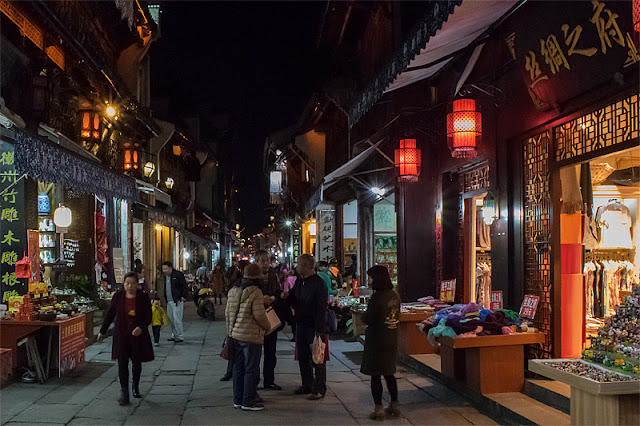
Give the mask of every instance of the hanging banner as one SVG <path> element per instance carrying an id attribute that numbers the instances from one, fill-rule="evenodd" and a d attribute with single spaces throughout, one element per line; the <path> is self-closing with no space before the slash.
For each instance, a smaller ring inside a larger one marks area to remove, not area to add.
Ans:
<path id="1" fill-rule="evenodd" d="M 78 315 L 63 322 L 60 326 L 60 333 L 59 354 L 60 364 L 59 375 L 61 376 L 74 369 L 84 366 L 85 362 L 85 315 Z"/>
<path id="2" fill-rule="evenodd" d="M 529 93 L 537 108 L 549 109 L 604 82 L 611 81 L 615 74 L 631 67 L 640 61 L 638 50 L 638 33 L 633 30 L 631 1 L 587 1 L 555 2 L 552 6 L 547 2 L 527 2 L 512 19 L 505 23 L 506 44 L 521 70 Z"/>
<path id="3" fill-rule="evenodd" d="M 1 303 L 6 303 L 13 297 L 24 295 L 28 290 L 28 278 L 20 279 L 16 277 L 16 263 L 27 254 L 27 240 L 25 227 L 24 206 L 24 179 L 20 179 L 15 167 L 14 146 L 8 142 L 0 141 L 0 251 L 1 255 L 0 264 L 0 287 Z"/>
<path id="4" fill-rule="evenodd" d="M 441 281 L 440 294 L 440 300 L 443 302 L 452 302 L 455 300 L 456 278 L 451 280 Z"/>
<path id="5" fill-rule="evenodd" d="M 502 291 L 491 291 L 490 298 L 490 310 L 495 311 L 504 309 L 503 308 L 503 295 Z"/>
<path id="6" fill-rule="evenodd" d="M 300 255 L 300 243 L 301 245 L 300 230 L 295 230 L 293 236 L 293 254 L 292 252 L 293 263 L 296 264 Z"/>
<path id="7" fill-rule="evenodd" d="M 525 295 L 520 311 L 520 316 L 526 318 L 530 319 L 534 319 L 536 313 L 537 307 L 539 300 L 539 296 Z"/>
<path id="8" fill-rule="evenodd" d="M 320 210 L 318 216 L 317 241 L 318 261 L 325 261 L 329 262 L 334 257 L 334 245 L 335 223 L 335 210 Z"/>
<path id="9" fill-rule="evenodd" d="M 28 240 L 28 256 L 30 267 L 30 277 L 28 283 L 32 285 L 40 282 L 40 235 L 38 231 L 34 230 L 27 230 Z"/>

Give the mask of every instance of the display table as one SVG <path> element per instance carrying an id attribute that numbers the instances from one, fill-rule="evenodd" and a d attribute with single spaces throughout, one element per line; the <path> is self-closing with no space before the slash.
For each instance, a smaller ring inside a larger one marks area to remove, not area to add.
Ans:
<path id="1" fill-rule="evenodd" d="M 362 316 L 364 312 L 355 311 L 351 311 L 352 316 L 353 332 L 353 336 L 357 337 L 358 336 L 364 335 L 366 330 L 367 326 L 362 320 Z"/>
<path id="2" fill-rule="evenodd" d="M 27 363 L 23 348 L 19 348 L 18 343 L 25 337 L 44 333 L 44 341 L 48 341 L 47 350 L 46 370 L 47 374 L 50 367 L 57 369 L 60 376 L 78 367 L 82 367 L 85 362 L 85 314 L 80 314 L 69 318 L 55 321 L 30 321 L 0 320 L 0 348 L 11 349 L 13 370 L 14 372 Z M 55 358 L 55 364 L 50 362 Z"/>
<path id="3" fill-rule="evenodd" d="M 607 382 L 600 382 L 555 368 L 544 363 L 570 361 L 577 361 L 604 371 L 613 371 L 618 374 L 628 376 L 621 372 L 581 360 L 551 359 L 547 360 L 529 360 L 529 370 L 540 375 L 571 385 L 571 424 L 576 425 L 590 424 L 605 425 L 640 425 L 640 380 Z"/>
<path id="4" fill-rule="evenodd" d="M 440 343 L 441 369 L 443 375 L 465 382 L 467 386 L 483 394 L 514 392 L 521 392 L 524 385 L 524 344 L 544 343 L 544 335 L 540 333 L 516 333 L 509 335 L 482 336 L 470 337 L 440 337 L 436 340 Z"/>
<path id="5" fill-rule="evenodd" d="M 422 333 L 416 325 L 433 316 L 433 312 L 426 312 L 404 312 L 400 313 L 398 329 L 398 349 L 400 353 L 408 355 L 411 354 L 426 354 L 435 353 L 436 349 L 428 342 L 426 334 Z"/>

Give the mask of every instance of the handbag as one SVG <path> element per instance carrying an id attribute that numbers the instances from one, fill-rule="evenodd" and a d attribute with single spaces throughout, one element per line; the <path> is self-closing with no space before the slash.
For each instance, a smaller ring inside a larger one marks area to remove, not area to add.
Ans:
<path id="1" fill-rule="evenodd" d="M 220 354 L 220 355 L 223 359 L 228 361 L 232 359 L 233 357 L 234 350 L 233 345 L 233 338 L 229 336 L 226 336 L 222 346 L 222 350 Z"/>
<path id="2" fill-rule="evenodd" d="M 335 311 L 328 309 L 325 314 L 325 327 L 327 331 L 328 334 L 333 334 L 337 332 L 338 322 L 338 320 Z"/>

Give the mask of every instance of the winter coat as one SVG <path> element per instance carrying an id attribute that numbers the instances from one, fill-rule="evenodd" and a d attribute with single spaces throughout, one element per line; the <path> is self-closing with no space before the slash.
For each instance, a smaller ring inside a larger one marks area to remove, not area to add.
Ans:
<path id="1" fill-rule="evenodd" d="M 162 326 L 166 324 L 167 324 L 167 319 L 166 314 L 163 308 L 161 307 L 152 306 L 152 325 L 155 326 Z"/>
<path id="2" fill-rule="evenodd" d="M 183 273 L 175 269 L 174 268 L 170 276 L 171 282 L 171 287 L 172 295 L 174 302 L 178 302 L 182 298 L 187 298 L 188 291 L 188 287 Z M 163 289 L 165 289 L 166 278 L 163 274 L 161 284 Z M 169 302 L 168 299 L 165 290 L 165 301 Z"/>
<path id="3" fill-rule="evenodd" d="M 363 322 L 368 325 L 365 335 L 365 343 L 363 359 L 360 372 L 367 375 L 393 375 L 396 371 L 398 328 L 400 309 L 400 297 L 393 289 L 374 291 L 369 301 L 367 310 L 362 316 Z"/>
<path id="4" fill-rule="evenodd" d="M 222 271 L 215 269 L 210 275 L 209 283 L 214 295 L 222 295 L 226 288 L 224 275 Z"/>
<path id="5" fill-rule="evenodd" d="M 135 323 L 131 324 L 125 310 L 125 291 L 120 291 L 115 294 L 112 299 L 111 304 L 105 316 L 100 332 L 101 334 L 106 335 L 108 329 L 112 322 L 115 322 L 113 333 L 112 352 L 112 359 L 117 359 L 121 356 L 129 357 L 135 361 L 147 362 L 154 360 L 154 353 L 148 328 L 152 320 L 152 311 L 149 296 L 141 290 L 136 290 L 136 310 Z M 133 336 L 132 332 L 135 327 L 139 327 L 143 330 L 141 336 Z"/>
<path id="6" fill-rule="evenodd" d="M 295 321 L 298 326 L 314 329 L 316 333 L 325 334 L 326 330 L 326 314 L 328 306 L 328 289 L 326 284 L 323 279 L 315 274 L 307 278 L 298 278 L 287 299 L 291 307 L 295 309 Z"/>
<path id="7" fill-rule="evenodd" d="M 252 343 L 263 345 L 265 330 L 269 330 L 271 326 L 266 314 L 264 303 L 264 297 L 262 292 L 258 285 L 254 285 L 254 282 L 249 280 L 243 280 L 242 286 L 236 286 L 229 290 L 225 313 L 226 322 L 228 335 L 237 340 Z"/>

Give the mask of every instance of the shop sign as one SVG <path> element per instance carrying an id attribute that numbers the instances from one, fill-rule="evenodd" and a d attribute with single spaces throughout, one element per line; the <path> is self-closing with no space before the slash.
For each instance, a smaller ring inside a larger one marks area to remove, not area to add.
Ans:
<path id="1" fill-rule="evenodd" d="M 319 210 L 319 217 L 317 235 L 318 259 L 320 261 L 325 261 L 329 262 L 334 257 L 334 243 L 335 221 L 335 210 Z"/>
<path id="2" fill-rule="evenodd" d="M 443 302 L 452 302 L 455 300 L 456 282 L 456 279 L 441 281 L 440 294 L 440 300 Z"/>
<path id="3" fill-rule="evenodd" d="M 28 240 L 28 256 L 30 268 L 30 275 L 28 283 L 30 284 L 39 283 L 40 281 L 40 236 L 38 231 L 34 230 L 27 230 Z"/>
<path id="4" fill-rule="evenodd" d="M 506 42 L 521 71 L 530 95 L 538 109 L 548 109 L 613 78 L 614 74 L 630 67 L 639 62 L 637 33 L 633 32 L 631 1 L 595 0 L 589 1 L 554 2 L 528 2 L 520 13 L 521 18 L 506 24 Z"/>
<path id="5" fill-rule="evenodd" d="M 0 141 L 0 268 L 0 289 L 1 303 L 7 303 L 12 297 L 24 295 L 28 289 L 28 279 L 16 278 L 16 263 L 26 255 L 27 249 L 27 244 L 24 215 L 24 179 L 20 179 L 15 166 L 14 146 L 4 141 Z"/>
<path id="6" fill-rule="evenodd" d="M 80 250 L 80 243 L 78 239 L 65 238 L 63 242 L 63 257 L 67 267 L 72 268 L 76 265 L 76 255 Z"/>
<path id="7" fill-rule="evenodd" d="M 62 375 L 76 368 L 81 367 L 85 364 L 85 315 L 80 315 L 63 322 L 60 327 L 60 342 L 59 349 L 60 369 L 59 373 Z"/>
<path id="8" fill-rule="evenodd" d="M 292 238 L 293 238 L 293 253 L 292 255 L 294 264 L 298 262 L 298 259 L 300 255 L 300 244 L 301 240 L 300 233 L 299 231 L 295 231 Z"/>
<path id="9" fill-rule="evenodd" d="M 271 171 L 270 174 L 270 193 L 273 194 L 281 194 L 282 192 L 282 172 L 280 171 Z"/>
<path id="10" fill-rule="evenodd" d="M 374 205 L 374 232 L 379 233 L 396 233 L 396 217 L 395 206 L 385 201 L 380 201 Z"/>
<path id="11" fill-rule="evenodd" d="M 490 298 L 490 310 L 495 311 L 503 309 L 503 295 L 502 291 L 491 291 Z"/>
<path id="12" fill-rule="evenodd" d="M 525 295 L 520 311 L 520 316 L 526 318 L 530 319 L 534 319 L 536 313 L 537 307 L 539 300 L 539 296 Z"/>

